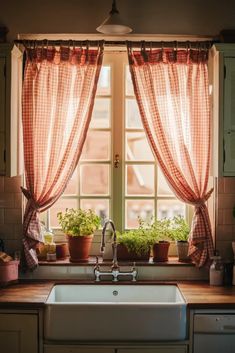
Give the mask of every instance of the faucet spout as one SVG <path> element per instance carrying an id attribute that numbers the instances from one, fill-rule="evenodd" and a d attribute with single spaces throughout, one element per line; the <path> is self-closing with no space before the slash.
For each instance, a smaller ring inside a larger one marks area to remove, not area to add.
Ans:
<path id="1" fill-rule="evenodd" d="M 110 218 L 109 220 L 105 221 L 102 231 L 102 237 L 100 250 L 101 254 L 103 254 L 105 249 L 105 234 L 107 226 L 110 225 L 112 229 L 113 235 L 113 263 L 112 268 L 118 268 L 117 255 L 117 240 L 116 229 L 114 223 Z"/>

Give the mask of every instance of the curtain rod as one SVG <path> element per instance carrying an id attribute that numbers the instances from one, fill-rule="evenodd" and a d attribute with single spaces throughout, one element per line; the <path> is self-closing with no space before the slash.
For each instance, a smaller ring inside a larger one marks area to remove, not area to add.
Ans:
<path id="1" fill-rule="evenodd" d="M 114 40 L 49 40 L 45 39 L 41 40 L 22 40 L 18 39 L 13 41 L 16 44 L 21 44 L 25 46 L 29 45 L 33 45 L 35 43 L 54 46 L 68 45 L 69 46 L 86 46 L 89 42 L 89 46 L 96 46 L 103 41 L 104 46 L 126 46 L 129 42 L 133 48 L 140 48 L 144 46 L 150 46 L 156 48 L 168 47 L 177 48 L 204 48 L 209 49 L 213 45 L 214 41 L 155 41 L 146 41 Z"/>

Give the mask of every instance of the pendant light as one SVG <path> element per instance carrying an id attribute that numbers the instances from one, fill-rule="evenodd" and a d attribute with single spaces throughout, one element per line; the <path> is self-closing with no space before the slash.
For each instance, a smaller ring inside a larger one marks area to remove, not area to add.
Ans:
<path id="1" fill-rule="evenodd" d="M 96 28 L 97 31 L 105 34 L 120 35 L 128 34 L 128 33 L 132 32 L 132 29 L 123 23 L 119 12 L 117 9 L 115 0 L 113 0 L 112 4 L 112 8 L 110 12 L 108 17 L 105 20 L 100 26 Z"/>

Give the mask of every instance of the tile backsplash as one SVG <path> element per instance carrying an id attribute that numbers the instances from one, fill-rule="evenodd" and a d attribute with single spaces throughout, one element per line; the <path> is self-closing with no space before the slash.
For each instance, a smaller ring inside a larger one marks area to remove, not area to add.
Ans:
<path id="1" fill-rule="evenodd" d="M 231 243 L 233 241 L 235 241 L 235 219 L 232 211 L 235 204 L 235 177 L 225 177 L 223 178 L 218 178 L 217 183 L 216 209 L 216 247 L 219 251 L 222 257 L 226 260 L 233 260 L 233 255 Z"/>
<path id="2" fill-rule="evenodd" d="M 4 240 L 5 246 L 5 251 L 10 254 L 13 254 L 15 250 L 21 249 L 22 229 L 22 217 L 23 219 L 22 210 L 22 194 L 20 188 L 22 184 L 22 176 L 12 177 L 12 178 L 0 176 L 0 238 Z"/>

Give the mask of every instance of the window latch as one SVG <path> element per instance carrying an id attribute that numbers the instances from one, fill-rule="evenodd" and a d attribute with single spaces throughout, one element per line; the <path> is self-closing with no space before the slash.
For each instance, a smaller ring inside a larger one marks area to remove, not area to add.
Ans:
<path id="1" fill-rule="evenodd" d="M 120 162 L 120 158 L 119 154 L 115 154 L 114 164 L 114 168 L 118 168 Z"/>

